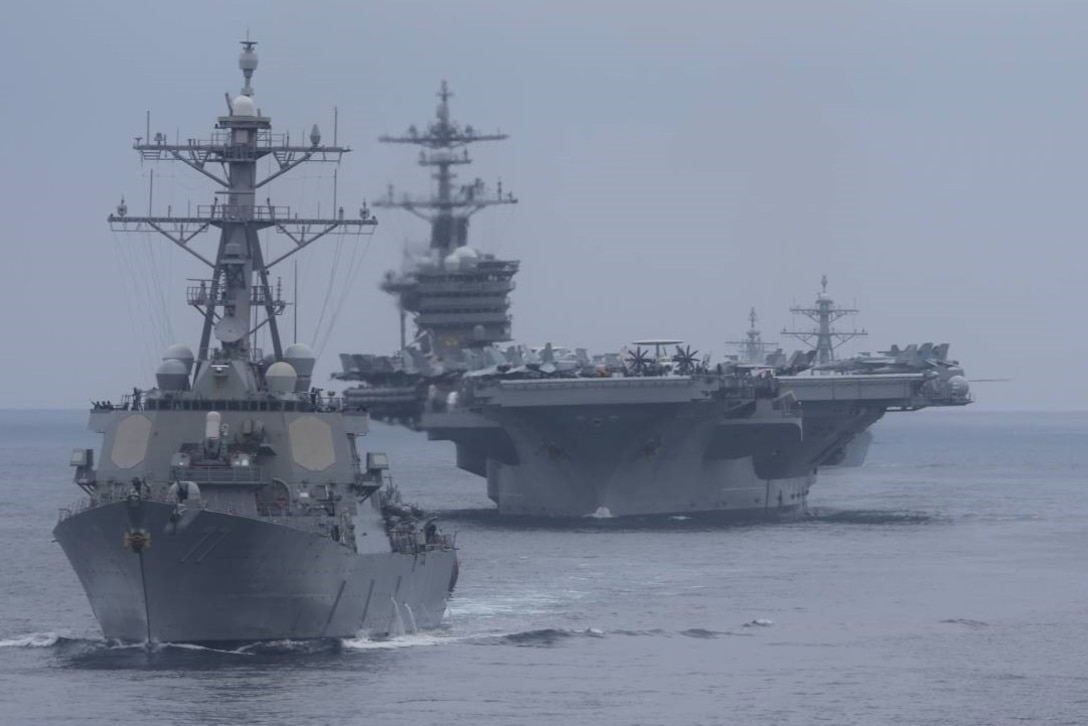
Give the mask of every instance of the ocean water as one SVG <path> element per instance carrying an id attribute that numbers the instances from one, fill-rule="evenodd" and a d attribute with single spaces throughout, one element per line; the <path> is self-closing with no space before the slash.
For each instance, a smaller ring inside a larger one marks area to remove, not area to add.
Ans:
<path id="1" fill-rule="evenodd" d="M 795 523 L 728 525 L 708 517 L 560 522 L 506 520 L 493 513 L 481 480 L 452 468 L 453 450 L 411 432 L 376 426 L 367 444 L 388 452 L 405 497 L 442 513 L 446 529 L 457 531 L 463 573 L 443 628 L 376 641 L 361 639 L 324 644 L 284 643 L 226 652 L 167 645 L 154 649 L 112 647 L 102 640 L 77 580 L 50 534 L 58 509 L 78 497 L 66 462 L 72 448 L 97 445 L 80 412 L 0 412 L 0 724 L 360 724 L 387 723 L 496 724 L 1088 724 L 1088 413 L 995 413 L 967 410 L 891 414 L 878 425 L 866 467 L 824 471 L 811 496 L 812 516 Z"/>

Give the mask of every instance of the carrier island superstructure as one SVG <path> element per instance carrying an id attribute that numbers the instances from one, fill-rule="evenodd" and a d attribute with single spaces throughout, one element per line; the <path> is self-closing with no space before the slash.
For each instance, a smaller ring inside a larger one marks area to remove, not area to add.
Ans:
<path id="1" fill-rule="evenodd" d="M 367 431 L 368 414 L 348 401 L 322 395 L 310 386 L 315 355 L 304 345 L 284 343 L 276 319 L 287 307 L 269 273 L 279 263 L 329 234 L 364 234 L 376 223 L 365 205 L 348 214 L 342 207 L 332 218 L 311 217 L 270 201 L 265 184 L 307 162 L 338 162 L 348 147 L 323 145 L 317 126 L 301 144 L 272 131 L 271 121 L 257 106 L 251 81 L 258 63 L 254 43 L 246 40 L 239 61 L 245 84 L 238 96 L 227 95 L 227 110 L 210 138 L 171 144 L 164 134 L 137 138 L 134 147 L 144 161 L 179 161 L 220 186 L 213 202 L 185 215 L 132 215 L 123 201 L 108 219 L 114 230 L 159 233 L 207 266 L 207 278 L 189 282 L 185 299 L 204 319 L 197 354 L 183 344 L 167 349 L 151 390 L 136 389 L 117 403 L 98 401 L 90 414 L 89 428 L 104 435 L 101 450 L 77 450 L 70 459 L 85 499 L 62 511 L 54 534 L 78 576 L 105 637 L 118 641 L 216 643 L 287 639 L 338 638 L 438 625 L 456 577 L 457 562 L 452 540 L 418 509 L 404 505 L 389 481 L 385 456 L 372 452 L 360 457 L 355 444 Z M 288 251 L 269 261 L 262 254 L 260 231 L 275 231 L 290 241 Z M 213 229 L 219 236 L 211 256 L 199 251 L 194 238 Z M 265 332 L 272 346 L 266 357 L 256 346 L 258 330 Z M 268 177 L 258 178 L 259 161 L 271 162 Z"/>
<path id="2" fill-rule="evenodd" d="M 417 423 L 431 384 L 436 378 L 441 387 L 476 365 L 476 361 L 490 358 L 495 345 L 511 340 L 510 296 L 519 262 L 500 258 L 469 245 L 470 220 L 475 214 L 490 207 L 517 204 L 517 199 L 499 182 L 493 191 L 479 178 L 460 184 L 455 169 L 465 169 L 473 162 L 467 147 L 477 143 L 504 141 L 508 136 L 498 131 L 488 133 L 451 119 L 450 103 L 453 94 L 444 80 L 440 86 L 434 119 L 420 128 L 413 124 L 401 135 L 381 135 L 379 142 L 420 147 L 418 165 L 433 171 L 434 188 L 429 196 L 398 195 L 392 187 L 374 206 L 406 211 L 429 223 L 429 239 L 424 250 L 404 250 L 404 262 L 400 270 L 386 272 L 380 288 L 395 299 L 400 321 L 400 346 L 397 355 L 341 354 L 342 368 L 363 385 L 350 390 L 351 401 L 368 409 L 375 418 Z"/>
<path id="3" fill-rule="evenodd" d="M 344 394 L 370 407 L 376 417 L 422 429 L 433 439 L 455 443 L 457 467 L 486 478 L 488 495 L 505 514 L 556 516 L 671 514 L 712 511 L 747 516 L 785 516 L 804 511 L 819 466 L 842 461 L 851 442 L 888 411 L 964 405 L 971 400 L 961 368 L 945 359 L 947 346 L 908 346 L 908 353 L 869 358 L 870 363 L 832 360 L 833 347 L 846 336 L 831 327 L 836 318 L 853 311 L 837 308 L 826 292 L 826 285 L 813 308 L 795 308 L 817 323 L 814 350 L 764 359 L 708 361 L 678 341 L 659 339 L 636 341 L 631 349 L 595 357 L 582 349 L 486 345 L 487 331 L 464 325 L 439 348 L 404 343 L 396 356 L 344 354 L 338 378 L 363 383 Z M 439 297 L 447 330 L 459 317 L 467 323 L 480 320 Z M 441 335 L 422 313 L 415 318 L 419 340 L 434 340 Z M 411 132 L 406 138 L 427 146 L 442 134 Z M 420 288 L 410 272 L 404 278 L 412 291 Z M 443 94 L 437 127 L 442 128 L 446 98 Z M 835 375 L 809 375 L 815 368 Z"/>
<path id="4" fill-rule="evenodd" d="M 480 178 L 459 185 L 453 169 L 473 163 L 467 148 L 474 143 L 506 140 L 507 134 L 478 132 L 473 126 L 452 121 L 449 101 L 453 94 L 444 80 L 439 91 L 435 119 L 421 131 L 414 124 L 403 135 L 382 135 L 379 142 L 420 146 L 419 166 L 434 169 L 435 193 L 428 197 L 397 196 L 393 188 L 374 206 L 405 210 L 430 223 L 430 240 L 427 251 L 407 256 L 403 270 L 387 272 L 381 287 L 396 298 L 401 320 L 401 349 L 407 348 L 406 319 L 410 314 L 414 318 L 416 340 L 425 354 L 447 358 L 465 348 L 478 349 L 511 340 L 511 326 L 509 294 L 514 288 L 513 278 L 518 270 L 518 261 L 497 259 L 493 254 L 482 253 L 468 244 L 470 217 L 488 207 L 518 203 L 516 198 L 499 183 L 492 193 Z"/>

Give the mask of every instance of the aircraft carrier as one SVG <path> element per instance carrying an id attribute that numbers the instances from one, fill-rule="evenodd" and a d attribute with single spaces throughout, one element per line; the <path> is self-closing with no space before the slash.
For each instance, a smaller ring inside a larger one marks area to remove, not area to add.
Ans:
<path id="1" fill-rule="evenodd" d="M 933 406 L 962 406 L 972 401 L 959 365 L 919 358 L 916 347 L 908 357 L 881 356 L 886 370 L 865 373 L 867 362 L 852 361 L 856 368 L 831 375 L 806 375 L 798 369 L 725 363 L 714 366 L 690 363 L 691 351 L 678 346 L 674 355 L 661 355 L 665 341 L 644 341 L 656 350 L 648 356 L 640 345 L 626 355 L 624 366 L 614 369 L 597 364 L 571 372 L 548 364 L 467 373 L 444 403 L 422 414 L 421 425 L 431 439 L 452 441 L 456 445 L 458 467 L 486 478 L 488 494 L 502 513 L 549 516 L 616 516 L 716 512 L 745 517 L 783 517 L 803 512 L 819 467 L 839 458 L 850 442 L 890 410 L 912 411 Z"/>
<path id="2" fill-rule="evenodd" d="M 859 455 L 852 444 L 888 411 L 913 411 L 932 406 L 963 406 L 972 400 L 960 365 L 947 359 L 948 346 L 928 344 L 818 364 L 818 349 L 786 356 L 777 350 L 760 363 L 729 358 L 715 365 L 676 340 L 641 340 L 617 354 L 591 356 L 583 350 L 510 348 L 490 353 L 505 362 L 478 366 L 453 378 L 420 375 L 430 393 L 413 404 L 423 410 L 415 424 L 431 438 L 455 443 L 457 467 L 486 478 L 488 495 L 504 514 L 555 516 L 612 516 L 717 512 L 744 517 L 783 517 L 803 512 L 818 469 Z"/>
<path id="3" fill-rule="evenodd" d="M 863 461 L 868 428 L 888 411 L 964 405 L 972 400 L 961 367 L 947 359 L 948 345 L 910 346 L 883 354 L 836 362 L 834 348 L 865 331 L 840 332 L 833 322 L 856 311 L 835 306 L 824 286 L 813 307 L 792 310 L 815 321 L 814 331 L 782 331 L 811 345 L 809 352 L 766 354 L 757 330 L 750 330 L 740 355 L 713 364 L 676 340 L 644 340 L 616 353 L 592 355 L 583 349 L 497 345 L 510 339 L 509 297 L 518 263 L 496 261 L 506 272 L 483 279 L 474 277 L 477 259 L 492 260 L 467 245 L 467 215 L 490 204 L 513 202 L 509 196 L 482 197 L 479 182 L 453 196 L 449 166 L 470 161 L 454 149 L 477 140 L 499 140 L 505 135 L 480 136 L 449 121 L 448 92 L 443 84 L 437 120 L 423 133 L 412 127 L 404 137 L 382 137 L 387 142 L 414 143 L 432 151 L 419 157 L 421 165 L 438 167 L 439 195 L 424 201 L 388 199 L 384 205 L 403 208 L 431 222 L 431 252 L 411 260 L 402 273 L 388 273 L 382 287 L 397 297 L 402 322 L 401 349 L 393 355 L 341 354 L 340 380 L 361 382 L 343 395 L 380 419 L 427 431 L 428 438 L 454 442 L 458 467 L 486 478 L 488 495 L 505 514 L 556 516 L 610 516 L 720 512 L 745 516 L 786 516 L 803 511 L 819 466 Z M 415 340 L 409 341 L 403 331 L 406 313 L 414 314 Z"/>
<path id="4" fill-rule="evenodd" d="M 296 214 L 290 207 L 257 202 L 256 192 L 268 182 L 308 162 L 338 163 L 348 147 L 324 145 L 315 124 L 307 142 L 293 144 L 287 135 L 273 133 L 271 122 L 256 105 L 251 79 L 257 66 L 256 43 L 246 40 L 239 61 L 245 83 L 239 95 L 227 95 L 227 110 L 210 138 L 172 144 L 162 132 L 137 138 L 134 147 L 144 162 L 178 161 L 221 186 L 213 202 L 184 215 L 163 214 L 131 215 L 123 199 L 108 221 L 114 230 L 146 234 L 154 230 L 199 260 L 208 277 L 189 281 L 185 298 L 204 320 L 197 354 L 183 344 L 165 351 L 154 389 L 133 391 L 117 401 L 95 401 L 89 427 L 104 436 L 101 450 L 77 449 L 70 460 L 84 498 L 61 511 L 54 535 L 77 574 L 105 638 L 125 642 L 179 642 L 217 644 L 269 640 L 355 637 L 361 633 L 384 634 L 439 624 L 458 572 L 454 541 L 420 510 L 401 503 L 382 453 L 358 454 L 355 442 L 367 432 L 368 415 L 349 401 L 323 395 L 310 385 L 315 359 L 308 346 L 283 342 L 276 319 L 287 306 L 268 274 L 277 265 L 328 234 L 362 235 L 376 224 L 367 207 L 326 219 Z M 266 261 L 258 232 L 274 231 L 294 243 L 278 258 Z M 201 252 L 193 239 L 208 230 L 218 231 L 218 243 L 210 256 Z M 258 165 L 269 161 L 270 175 L 258 178 Z M 256 345 L 264 338 L 272 345 L 267 357 Z"/>

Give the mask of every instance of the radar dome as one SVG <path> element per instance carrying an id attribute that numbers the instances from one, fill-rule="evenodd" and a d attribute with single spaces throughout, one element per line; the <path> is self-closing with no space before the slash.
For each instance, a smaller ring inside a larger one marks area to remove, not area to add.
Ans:
<path id="1" fill-rule="evenodd" d="M 312 374 L 316 359 L 315 355 L 310 347 L 304 344 L 296 343 L 287 347 L 283 353 L 283 359 L 293 367 L 301 377 L 308 377 Z"/>
<path id="2" fill-rule="evenodd" d="M 164 361 L 174 360 L 182 362 L 185 366 L 187 372 L 191 371 L 193 363 L 195 359 L 192 350 L 187 346 L 183 344 L 174 344 L 168 348 L 164 353 L 162 359 Z"/>
<path id="3" fill-rule="evenodd" d="M 474 248 L 467 246 L 463 246 L 455 249 L 446 257 L 445 262 L 449 265 L 457 265 L 466 260 L 475 260 L 479 258 L 479 254 Z"/>
<path id="4" fill-rule="evenodd" d="M 278 394 L 291 393 L 294 389 L 297 378 L 297 374 L 293 366 L 283 361 L 279 361 L 271 365 L 265 373 L 265 377 L 268 389 L 270 392 Z"/>
<path id="5" fill-rule="evenodd" d="M 244 95 L 238 95 L 232 102 L 231 107 L 233 116 L 246 117 L 254 117 L 257 115 L 255 103 L 251 97 Z"/>
<path id="6" fill-rule="evenodd" d="M 156 377 L 158 387 L 163 391 L 182 391 L 188 387 L 188 381 L 189 369 L 186 363 L 176 358 L 171 358 L 163 361 L 157 370 Z"/>
<path id="7" fill-rule="evenodd" d="M 970 389 L 968 381 L 965 377 L 956 375 L 948 379 L 948 385 L 952 394 L 958 396 L 966 396 Z"/>

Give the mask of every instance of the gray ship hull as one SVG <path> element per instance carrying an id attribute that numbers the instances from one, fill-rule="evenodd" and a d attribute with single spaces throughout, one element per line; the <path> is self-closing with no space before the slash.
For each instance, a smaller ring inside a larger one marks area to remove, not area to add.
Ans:
<path id="1" fill-rule="evenodd" d="M 932 379 L 922 374 L 779 377 L 775 382 L 802 406 L 791 412 L 770 400 L 713 399 L 700 387 L 714 381 L 676 377 L 593 380 L 585 378 L 475 383 L 453 411 L 425 413 L 421 423 L 431 439 L 455 442 L 458 467 L 487 478 L 488 494 L 503 514 L 573 517 L 607 513 L 614 516 L 652 515 L 712 512 L 740 518 L 789 516 L 804 511 L 819 466 L 841 459 L 855 440 L 890 409 L 913 410 L 935 405 L 964 405 L 969 399 L 930 389 Z"/>
<path id="2" fill-rule="evenodd" d="M 452 551 L 432 551 L 415 555 L 386 552 L 360 555 L 330 539 L 271 522 L 205 510 L 190 510 L 176 525 L 170 521 L 173 506 L 144 500 L 135 508 L 125 502 L 102 505 L 64 518 L 53 532 L 78 575 L 105 637 L 126 642 L 220 642 L 353 637 L 360 633 L 387 634 L 405 628 L 438 626 L 456 575 L 456 554 Z M 124 544 L 125 533 L 136 528 L 149 532 L 151 543 L 137 554 Z"/>
<path id="3" fill-rule="evenodd" d="M 873 440 L 873 435 L 870 429 L 862 431 L 824 463 L 823 466 L 858 467 L 864 465 Z"/>
<path id="4" fill-rule="evenodd" d="M 487 408 L 482 413 L 462 412 L 424 415 L 424 425 L 431 439 L 451 440 L 457 445 L 458 467 L 486 477 L 488 494 L 503 514 L 559 517 L 665 515 L 712 512 L 740 518 L 793 516 L 804 511 L 813 476 L 808 470 L 783 474 L 778 461 L 802 445 L 800 423 L 795 418 L 722 419 L 723 407 L 705 402 L 669 404 Z"/>
<path id="5" fill-rule="evenodd" d="M 752 459 L 729 461 L 673 462 L 648 465 L 634 461 L 617 463 L 598 479 L 586 475 L 580 464 L 590 463 L 582 460 L 561 464 L 539 460 L 513 467 L 492 461 L 487 472 L 488 493 L 503 514 L 569 517 L 600 516 L 679 515 L 710 512 L 739 519 L 786 518 L 802 514 L 806 509 L 808 491 L 814 481 L 813 475 L 764 480 L 756 474 Z"/>

